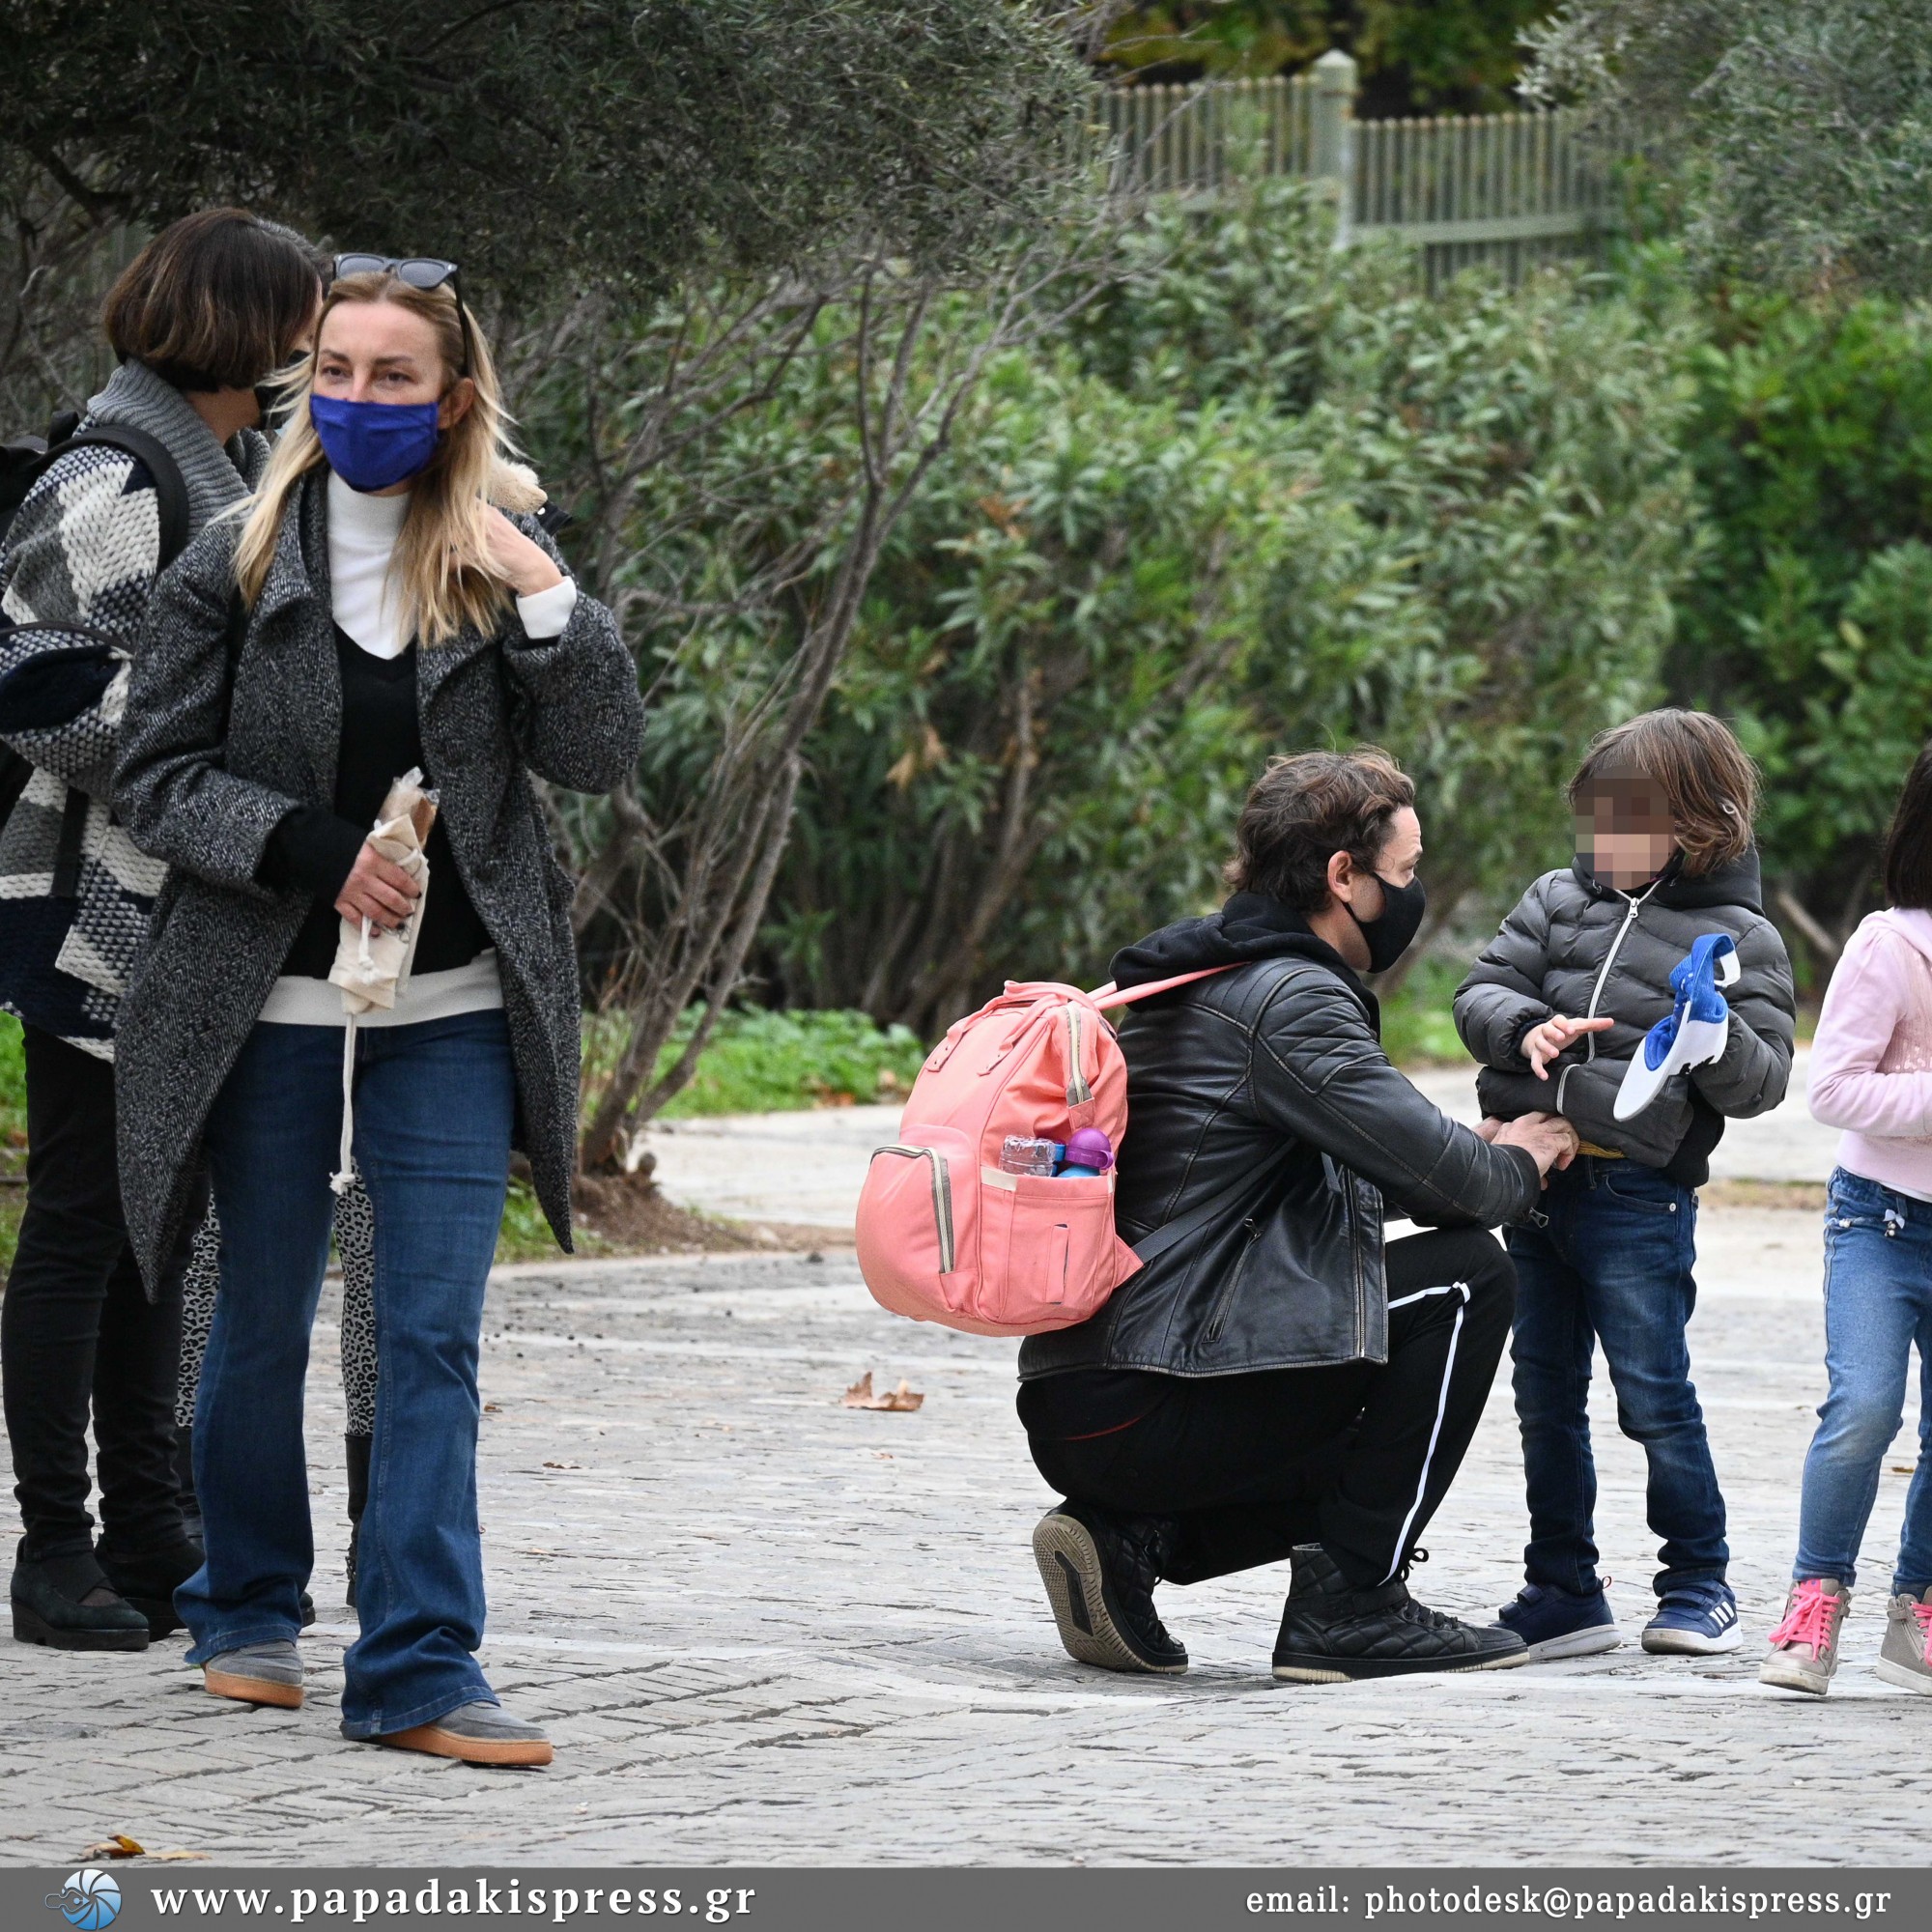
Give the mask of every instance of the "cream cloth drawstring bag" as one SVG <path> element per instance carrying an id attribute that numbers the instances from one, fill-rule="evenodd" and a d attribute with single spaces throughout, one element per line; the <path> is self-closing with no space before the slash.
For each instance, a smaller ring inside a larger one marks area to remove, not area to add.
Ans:
<path id="1" fill-rule="evenodd" d="M 373 1009 L 393 1009 L 406 989 L 426 905 L 429 877 L 426 844 L 437 814 L 438 793 L 424 787 L 422 770 L 415 768 L 392 781 L 368 841 L 380 856 L 396 865 L 422 888 L 413 912 L 395 930 L 378 930 L 369 919 L 343 916 L 337 954 L 327 980 L 341 989 L 346 1015 L 343 1071 L 343 1109 L 338 1170 L 331 1178 L 330 1186 L 339 1195 L 350 1186 L 353 1141 L 353 1084 L 357 1016 Z"/>

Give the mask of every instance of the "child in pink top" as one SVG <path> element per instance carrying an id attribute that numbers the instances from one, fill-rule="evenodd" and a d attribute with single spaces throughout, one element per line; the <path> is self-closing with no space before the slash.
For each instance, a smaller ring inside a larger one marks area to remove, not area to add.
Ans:
<path id="1" fill-rule="evenodd" d="M 1772 1634 L 1760 1680 L 1822 1695 L 1838 1662 L 1838 1639 L 1884 1460 L 1901 1421 L 1910 1350 L 1917 1340 L 1921 1369 L 1920 1453 L 1910 1490 L 1877 1671 L 1881 1678 L 1932 1694 L 1932 747 L 1926 748 L 1907 780 L 1888 840 L 1884 876 L 1890 909 L 1867 917 L 1850 942 L 1831 980 L 1813 1046 L 1809 1099 L 1815 1119 L 1843 1130 L 1826 1213 L 1827 1396 L 1804 1465 L 1799 1549 L 1784 1617 Z"/>

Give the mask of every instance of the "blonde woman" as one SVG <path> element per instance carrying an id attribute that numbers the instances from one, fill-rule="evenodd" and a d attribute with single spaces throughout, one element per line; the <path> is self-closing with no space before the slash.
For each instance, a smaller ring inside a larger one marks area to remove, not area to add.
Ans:
<path id="1" fill-rule="evenodd" d="M 502 1711 L 474 1660 L 485 1613 L 474 1481 L 479 1326 L 515 1123 L 552 1227 L 567 1249 L 578 1083 L 579 1000 L 568 899 L 530 779 L 602 792 L 632 766 L 642 720 L 635 671 L 608 611 L 578 591 L 535 522 L 491 503 L 504 466 L 504 423 L 489 355 L 444 262 L 339 257 L 293 415 L 245 517 L 203 537 L 156 594 L 134 668 L 117 795 L 137 844 L 173 867 L 128 993 L 118 1071 L 123 1180 L 131 1237 L 145 1268 L 156 1271 L 188 1200 L 190 1161 L 204 1147 L 224 1236 L 221 1288 L 194 1422 L 207 1561 L 176 1596 L 211 1692 L 292 1708 L 302 1701 L 298 1596 L 313 1560 L 301 1428 L 308 1335 L 325 1265 L 349 1083 L 355 1161 L 373 1202 L 379 1392 L 356 1584 L 360 1635 L 344 1657 L 343 1735 L 483 1763 L 548 1763 L 548 1739 Z M 388 931 L 417 921 L 412 974 L 393 1012 L 361 1016 L 346 1080 L 341 993 L 327 979 L 344 918 Z M 415 765 L 440 792 L 425 895 L 365 838 L 390 782 Z"/>

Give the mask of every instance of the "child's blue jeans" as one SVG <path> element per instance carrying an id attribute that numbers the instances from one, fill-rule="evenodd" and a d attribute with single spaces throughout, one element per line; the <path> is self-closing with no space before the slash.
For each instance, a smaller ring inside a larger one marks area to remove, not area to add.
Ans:
<path id="1" fill-rule="evenodd" d="M 1892 1593 L 1919 1596 L 1932 1581 L 1932 1207 L 1838 1168 L 1832 1178 L 1825 1226 L 1825 1299 L 1829 1389 L 1804 1464 L 1796 1577 L 1835 1577 L 1849 1589 L 1856 1580 L 1857 1558 L 1876 1495 L 1885 1457 L 1901 1423 L 1910 1348 L 1916 1340 L 1920 1357 L 1919 1454 L 1907 1503 Z"/>
<path id="2" fill-rule="evenodd" d="M 375 1210 L 374 1299 L 380 1368 L 368 1502 L 360 1528 L 356 1595 L 361 1637 L 344 1656 L 343 1729 L 358 1739 L 426 1723 L 469 1700 L 496 1701 L 474 1657 L 486 1615 L 474 1469 L 479 1412 L 476 1378 L 484 1294 L 505 1199 L 516 1087 L 504 1012 L 497 1009 L 358 1032 L 353 1151 Z M 303 1396 L 309 1339 L 329 1243 L 342 1104 L 342 1029 L 268 1023 L 256 1025 L 213 1108 L 205 1134 L 221 1230 L 219 1289 L 194 1418 L 195 1479 L 204 1512 L 206 1562 L 175 1596 L 193 1639 L 190 1663 L 249 1643 L 296 1637 L 313 1552 L 303 1435 Z"/>
<path id="3" fill-rule="evenodd" d="M 1593 1518 L 1598 1488 L 1586 1410 L 1595 1344 L 1601 1340 L 1623 1433 L 1643 1445 L 1648 1463 L 1647 1516 L 1664 1565 L 1654 1579 L 1658 1595 L 1684 1583 L 1722 1579 L 1728 1563 L 1725 1512 L 1690 1372 L 1686 1332 L 1694 1305 L 1695 1192 L 1636 1162 L 1581 1155 L 1564 1172 L 1551 1174 L 1536 1218 L 1508 1230 L 1507 1245 L 1519 1274 L 1513 1345 L 1515 1396 L 1524 1453 L 1530 1538 L 1524 1553 L 1527 1581 L 1587 1595 L 1599 1587 Z"/>

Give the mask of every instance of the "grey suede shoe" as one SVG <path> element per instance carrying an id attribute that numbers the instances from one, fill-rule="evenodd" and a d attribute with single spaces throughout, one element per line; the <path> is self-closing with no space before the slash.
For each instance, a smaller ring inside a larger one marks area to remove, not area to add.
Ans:
<path id="1" fill-rule="evenodd" d="M 1783 1618 L 1770 1635 L 1768 1652 L 1760 1666 L 1759 1681 L 1765 1685 L 1825 1696 L 1839 1662 L 1840 1630 L 1852 1599 L 1837 1578 L 1826 1577 L 1795 1580 L 1788 1590 Z"/>
<path id="2" fill-rule="evenodd" d="M 294 1640 L 275 1640 L 242 1647 L 216 1656 L 203 1664 L 205 1688 L 213 1694 L 254 1704 L 295 1709 L 303 1703 L 303 1668 L 298 1648 Z"/>
<path id="3" fill-rule="evenodd" d="M 545 1766 L 553 1762 L 553 1747 L 540 1727 L 514 1718 L 496 1703 L 478 1700 L 462 1705 L 428 1723 L 377 1737 L 368 1742 L 483 1765 L 520 1767 Z"/>
<path id="4" fill-rule="evenodd" d="M 1888 1626 L 1874 1673 L 1883 1680 L 1918 1692 L 1932 1694 L 1932 1587 L 1928 1587 L 1920 1600 L 1908 1595 L 1892 1596 L 1887 1605 Z"/>

